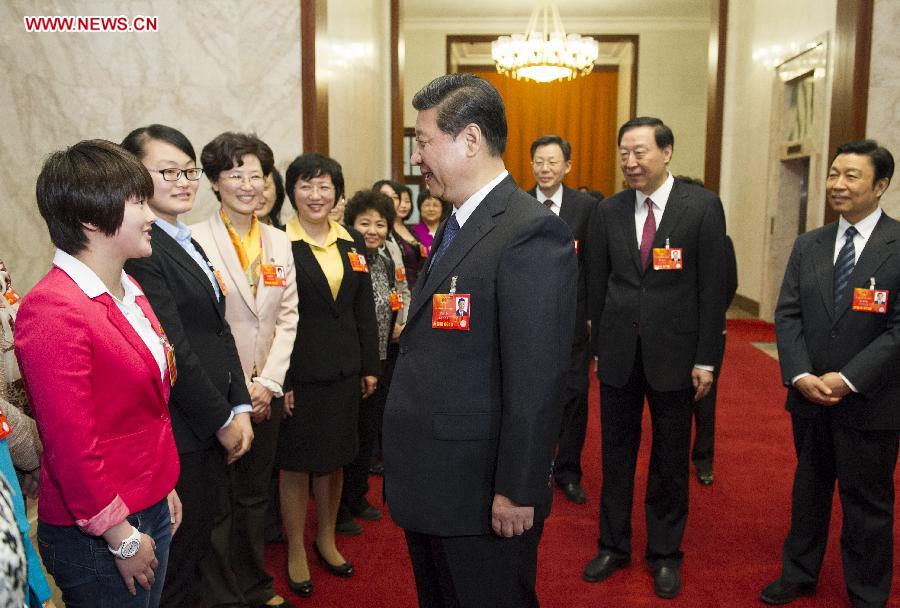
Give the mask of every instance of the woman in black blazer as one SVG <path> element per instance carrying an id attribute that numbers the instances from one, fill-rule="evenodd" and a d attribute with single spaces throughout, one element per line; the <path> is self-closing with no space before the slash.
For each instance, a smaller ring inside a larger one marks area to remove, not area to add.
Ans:
<path id="1" fill-rule="evenodd" d="M 353 460 L 358 450 L 357 421 L 360 396 L 367 397 L 375 391 L 379 369 L 378 337 L 371 281 L 365 257 L 365 243 L 353 237 L 344 227 L 328 218 L 329 211 L 344 192 L 341 165 L 327 157 L 314 153 L 298 156 L 286 170 L 285 189 L 298 214 L 286 224 L 295 260 L 300 317 L 286 385 L 294 389 L 285 395 L 285 417 L 279 436 L 277 462 L 282 471 L 280 486 L 282 515 L 288 542 L 288 582 L 293 591 L 306 597 L 313 591 L 303 538 L 311 474 L 316 501 L 318 528 L 313 547 L 324 569 L 338 576 L 353 576 L 353 566 L 336 549 L 334 529 L 342 488 L 342 467 Z"/>

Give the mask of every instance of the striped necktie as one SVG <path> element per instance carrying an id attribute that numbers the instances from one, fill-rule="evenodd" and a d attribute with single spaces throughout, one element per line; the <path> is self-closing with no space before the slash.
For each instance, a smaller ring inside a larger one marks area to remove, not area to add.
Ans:
<path id="1" fill-rule="evenodd" d="M 428 269 L 432 270 L 443 255 L 457 235 L 460 229 L 460 226 L 454 213 L 449 219 L 446 224 L 442 238 L 438 248 L 433 254 Z"/>
<path id="2" fill-rule="evenodd" d="M 855 256 L 854 237 L 858 232 L 854 226 L 849 226 L 845 232 L 845 242 L 838 254 L 834 267 L 834 306 L 837 311 L 846 294 L 850 277 L 853 271 L 855 264 Z"/>

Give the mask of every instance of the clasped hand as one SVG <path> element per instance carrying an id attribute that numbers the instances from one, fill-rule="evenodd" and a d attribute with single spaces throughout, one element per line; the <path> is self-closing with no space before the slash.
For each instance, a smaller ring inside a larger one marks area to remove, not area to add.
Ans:
<path id="1" fill-rule="evenodd" d="M 807 375 L 797 380 L 794 385 L 807 400 L 822 406 L 833 406 L 840 402 L 842 398 L 851 392 L 849 387 L 838 372 L 829 372 L 821 376 Z"/>
<path id="2" fill-rule="evenodd" d="M 495 494 L 492 505 L 492 529 L 497 536 L 510 537 L 520 535 L 533 527 L 534 519 L 534 507 L 518 505 L 507 497 L 499 494 Z"/>

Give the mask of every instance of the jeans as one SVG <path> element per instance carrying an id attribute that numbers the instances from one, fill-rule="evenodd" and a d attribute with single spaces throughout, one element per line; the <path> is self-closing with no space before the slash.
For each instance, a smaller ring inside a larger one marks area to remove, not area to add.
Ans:
<path id="1" fill-rule="evenodd" d="M 108 550 L 106 541 L 101 537 L 88 536 L 75 526 L 54 526 L 39 521 L 37 533 L 39 548 L 45 568 L 54 578 L 63 595 L 63 600 L 67 608 L 158 608 L 165 576 L 171 535 L 170 515 L 167 502 L 164 498 L 151 507 L 129 516 L 128 521 L 141 532 L 153 538 L 156 543 L 156 557 L 159 563 L 155 573 L 155 581 L 148 593 L 136 583 L 137 594 L 133 597 L 126 587 L 115 563 L 116 559 Z"/>

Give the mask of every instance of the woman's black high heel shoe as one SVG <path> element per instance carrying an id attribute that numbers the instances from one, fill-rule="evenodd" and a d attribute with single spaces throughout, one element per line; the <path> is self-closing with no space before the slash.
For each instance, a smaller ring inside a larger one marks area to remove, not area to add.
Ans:
<path id="1" fill-rule="evenodd" d="M 333 565 L 328 562 L 323 555 L 315 542 L 313 544 L 313 548 L 318 559 L 323 567 L 331 574 L 339 577 L 348 578 L 353 576 L 354 572 L 354 568 L 351 562 L 348 561 L 338 566 Z"/>

